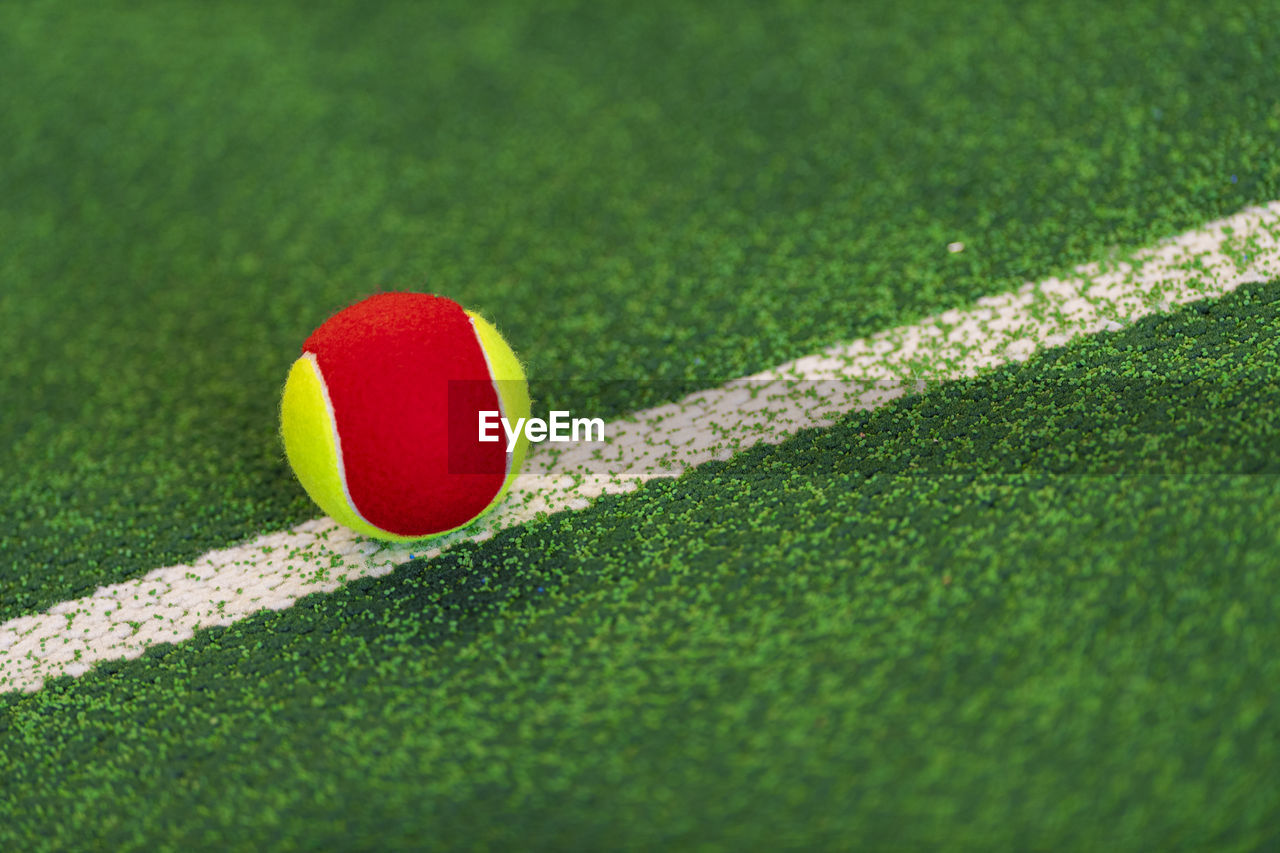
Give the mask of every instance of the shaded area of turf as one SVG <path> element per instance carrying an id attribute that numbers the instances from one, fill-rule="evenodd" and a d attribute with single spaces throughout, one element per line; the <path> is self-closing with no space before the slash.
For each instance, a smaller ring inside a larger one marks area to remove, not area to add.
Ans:
<path id="1" fill-rule="evenodd" d="M 704 386 L 1064 269 L 1113 245 L 1137 245 L 1280 194 L 1274 139 L 1280 134 L 1280 16 L 1233 2 L 1184 2 L 1150 8 L 1106 3 L 684 3 L 505 3 L 362 4 L 30 3 L 0 6 L 0 235 L 0 476 L 0 618 L 8 618 L 315 513 L 285 467 L 274 433 L 276 395 L 299 343 L 330 312 L 376 288 L 428 287 L 490 313 L 528 361 L 539 402 L 603 417 L 659 401 L 581 379 L 687 380 Z"/>
<path id="2" fill-rule="evenodd" d="M 1025 404 L 1056 371 L 1107 380 L 1132 373 L 1221 379 L 1223 389 L 1280 382 L 1280 282 L 1109 334 L 794 439 L 495 537 L 301 603 L 52 685 L 41 693 L 0 699 L 0 842 L 23 850 L 34 841 L 256 850 L 266 840 L 284 850 L 338 846 L 509 849 L 651 848 L 665 844 L 810 849 L 827 847 L 1075 850 L 1260 849 L 1275 844 L 1280 810 L 1280 656 L 1274 627 L 1280 619 L 1280 477 L 1242 474 L 1280 434 L 1276 397 L 1255 396 L 1230 418 L 1210 405 L 1169 422 L 1120 423 L 1109 433 L 1078 429 L 1070 404 L 1115 405 L 1111 381 L 1079 384 L 1057 412 Z M 982 463 L 958 437 L 960 424 L 979 445 L 1016 450 L 1021 435 L 1058 455 L 1028 457 L 1020 471 Z M 1133 459 L 1132 472 L 1093 476 L 1055 474 L 1064 458 L 1085 469 Z M 1167 404 L 1190 385 L 1169 382 Z"/>

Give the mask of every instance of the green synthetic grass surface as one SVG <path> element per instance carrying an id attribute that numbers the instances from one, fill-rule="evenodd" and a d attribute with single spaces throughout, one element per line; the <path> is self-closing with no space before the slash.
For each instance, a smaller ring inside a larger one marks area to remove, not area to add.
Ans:
<path id="1" fill-rule="evenodd" d="M 304 336 L 334 310 L 376 289 L 432 289 L 486 312 L 528 362 L 538 404 L 609 417 L 662 401 L 680 379 L 700 388 L 1031 281 L 1280 196 L 1280 6 L 1274 3 L 720 3 L 171 4 L 32 2 L 0 5 L 0 616 L 8 619 L 317 514 L 289 473 L 274 431 L 278 390 Z M 1055 353 L 1032 363 L 1175 406 L 1186 420 L 1097 418 L 1096 444 L 1004 393 L 1044 378 L 1015 369 L 769 448 L 369 580 L 26 696 L 0 698 L 0 847 L 321 846 L 650 846 L 662 841 L 732 845 L 1247 849 L 1280 842 L 1277 723 L 1275 402 L 1276 283 L 1262 283 L 1202 314 L 1194 308 L 1077 346 L 1096 374 Z M 1029 475 L 1004 464 L 968 469 L 975 435 L 1026 453 Z M 1178 381 L 1115 382 L 1140 366 Z M 1114 412 L 1109 395 L 1075 414 Z"/>
<path id="2" fill-rule="evenodd" d="M 661 402 L 631 384 L 625 396 L 582 393 L 583 379 L 696 380 L 705 386 L 1068 268 L 1115 245 L 1137 245 L 1280 194 L 1275 141 L 1280 134 L 1280 16 L 1239 3 L 1114 4 L 784 3 L 467 3 L 432 4 L 11 3 L 0 6 L 0 235 L 0 442 L 4 480 L 0 617 L 13 617 L 266 529 L 294 524 L 314 512 L 285 467 L 273 415 L 282 381 L 306 334 L 333 311 L 378 288 L 429 288 L 489 313 L 528 362 L 538 402 L 606 416 Z"/>
<path id="3" fill-rule="evenodd" d="M 350 847 L 625 849 L 693 846 L 900 849 L 1267 849 L 1276 844 L 1280 754 L 1275 626 L 1280 618 L 1280 477 L 1223 473 L 1249 463 L 1258 432 L 1280 444 L 1280 411 L 1258 404 L 1238 423 L 1224 423 L 1210 407 L 1179 420 L 1191 438 L 1162 452 L 1125 453 L 1132 429 L 1109 437 L 1070 424 L 1072 404 L 1090 412 L 1115 405 L 1115 377 L 1185 370 L 1190 352 L 1215 388 L 1243 391 L 1280 385 L 1280 282 L 1060 350 L 988 377 L 897 404 L 670 480 L 398 569 L 198 637 L 4 703 L 0 839 L 94 846 L 214 845 L 228 849 Z M 1063 475 L 1053 459 L 983 465 L 961 437 L 1001 446 L 1029 437 L 1087 470 L 1121 461 L 1134 473 Z M 1094 381 L 1058 385 L 1063 423 L 1026 401 L 1064 372 Z M 1145 386 L 1174 405 L 1189 385 Z M 927 448 L 934 474 L 918 473 Z"/>

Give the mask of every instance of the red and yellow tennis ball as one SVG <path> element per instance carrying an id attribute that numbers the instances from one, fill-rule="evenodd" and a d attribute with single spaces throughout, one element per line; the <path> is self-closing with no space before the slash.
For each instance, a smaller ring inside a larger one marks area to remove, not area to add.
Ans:
<path id="1" fill-rule="evenodd" d="M 490 323 L 449 299 L 425 293 L 381 293 L 345 308 L 318 327 L 303 345 L 302 354 L 289 371 L 281 403 L 281 430 L 288 460 L 307 494 L 332 518 L 366 536 L 402 542 L 461 528 L 498 502 L 510 487 L 528 447 L 524 435 L 509 454 L 506 441 L 480 442 L 479 412 L 497 411 L 512 424 L 530 415 L 526 375 L 511 348 Z"/>

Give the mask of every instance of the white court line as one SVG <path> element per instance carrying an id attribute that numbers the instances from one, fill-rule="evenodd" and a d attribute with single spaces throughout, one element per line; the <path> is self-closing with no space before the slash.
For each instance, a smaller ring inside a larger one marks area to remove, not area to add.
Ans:
<path id="1" fill-rule="evenodd" d="M 151 643 L 184 641 L 200 628 L 229 624 L 264 609 L 284 609 L 306 594 L 333 590 L 358 577 L 384 575 L 414 555 L 432 558 L 461 541 L 479 541 L 542 514 L 583 508 L 601 494 L 627 492 L 647 477 L 672 475 L 715 458 L 725 459 L 759 442 L 778 442 L 802 428 L 826 424 L 847 411 L 874 408 L 920 387 L 923 380 L 967 377 L 1084 335 L 1126 326 L 1146 315 L 1231 291 L 1247 282 L 1280 279 L 1280 203 L 1245 210 L 1117 261 L 1079 267 L 1071 277 L 1027 284 L 1015 292 L 981 298 L 972 307 L 947 311 L 911 326 L 892 329 L 610 423 L 608 446 L 579 445 L 566 452 L 534 451 L 504 504 L 466 529 L 415 547 L 364 541 L 325 517 L 202 556 L 190 564 L 159 568 L 138 579 L 102 587 L 90 596 L 57 604 L 44 613 L 16 618 L 0 625 L 0 692 L 38 690 L 45 679 L 63 674 L 80 675 L 102 660 L 138 657 Z"/>

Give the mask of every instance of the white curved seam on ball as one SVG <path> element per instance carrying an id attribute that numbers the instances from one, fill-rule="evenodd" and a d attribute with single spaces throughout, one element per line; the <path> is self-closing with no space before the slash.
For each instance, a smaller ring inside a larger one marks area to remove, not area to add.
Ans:
<path id="1" fill-rule="evenodd" d="M 359 520 L 372 527 L 376 527 L 361 512 L 353 498 L 348 485 L 340 433 L 337 423 L 335 407 L 332 402 L 325 378 L 314 353 L 304 352 L 303 357 L 310 361 L 320 387 L 327 415 L 335 450 L 337 472 L 344 497 L 349 508 Z"/>

